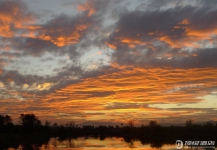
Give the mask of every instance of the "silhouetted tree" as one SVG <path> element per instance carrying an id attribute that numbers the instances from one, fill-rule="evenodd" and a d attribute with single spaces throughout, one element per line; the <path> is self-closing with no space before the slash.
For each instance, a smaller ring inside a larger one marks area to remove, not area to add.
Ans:
<path id="1" fill-rule="evenodd" d="M 209 121 L 208 122 L 207 121 L 205 125 L 204 123 L 204 126 L 209 127 L 214 127 L 214 123 Z"/>
<path id="2" fill-rule="evenodd" d="M 134 126 L 134 121 L 132 120 L 131 119 L 128 123 L 129 126 L 132 127 Z"/>
<path id="3" fill-rule="evenodd" d="M 0 115 L 0 125 L 7 125 L 12 124 L 12 119 L 9 115 L 5 115 L 4 117 L 4 115 Z"/>
<path id="4" fill-rule="evenodd" d="M 37 117 L 33 114 L 21 114 L 19 118 L 22 125 L 28 127 L 38 126 L 41 125 L 41 121 L 37 118 L 39 117 Z"/>
<path id="5" fill-rule="evenodd" d="M 0 125 L 4 125 L 4 116 L 2 115 L 0 115 Z"/>
<path id="6" fill-rule="evenodd" d="M 154 127 L 159 126 L 159 125 L 156 120 L 151 120 L 149 123 L 150 128 L 151 127 Z"/>
<path id="7" fill-rule="evenodd" d="M 5 115 L 5 124 L 7 125 L 12 123 L 12 119 L 9 115 Z"/>
<path id="8" fill-rule="evenodd" d="M 43 126 L 49 127 L 51 124 L 52 123 L 46 120 L 45 123 L 45 125 Z"/>
<path id="9" fill-rule="evenodd" d="M 193 126 L 194 125 L 194 121 L 190 119 L 186 121 L 186 126 L 189 127 Z"/>
<path id="10" fill-rule="evenodd" d="M 73 121 L 69 121 L 71 122 L 67 122 L 66 125 L 65 123 L 66 127 L 75 127 L 75 122 Z"/>
<path id="11" fill-rule="evenodd" d="M 53 127 L 58 127 L 58 124 L 55 122 L 53 125 Z"/>

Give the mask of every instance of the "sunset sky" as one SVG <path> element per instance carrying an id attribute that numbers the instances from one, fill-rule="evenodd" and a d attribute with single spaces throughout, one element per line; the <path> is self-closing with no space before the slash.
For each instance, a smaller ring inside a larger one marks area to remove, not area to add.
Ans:
<path id="1" fill-rule="evenodd" d="M 132 119 L 137 124 L 145 124 L 151 120 L 156 120 L 162 124 L 167 123 L 182 123 L 191 118 L 196 122 L 202 122 L 212 120 L 217 120 L 217 0 L 211 0 L 90 0 L 48 0 L 44 1 L 34 0 L 0 0 L 0 114 L 13 116 L 14 123 L 18 123 L 18 118 L 21 113 L 34 113 L 42 122 L 47 121 L 64 123 L 72 120 L 77 123 L 88 122 L 112 122 L 125 123 Z"/>

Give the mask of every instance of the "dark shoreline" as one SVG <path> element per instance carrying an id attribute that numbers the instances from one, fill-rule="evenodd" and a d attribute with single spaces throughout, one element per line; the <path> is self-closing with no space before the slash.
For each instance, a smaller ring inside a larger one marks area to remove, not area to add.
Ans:
<path id="1" fill-rule="evenodd" d="M 80 127 L 76 125 L 73 121 L 69 122 L 64 125 L 59 125 L 55 122 L 52 126 L 48 120 L 43 126 L 41 122 L 38 117 L 33 114 L 21 114 L 19 118 L 21 125 L 15 125 L 12 123 L 12 119 L 9 115 L 4 116 L 0 115 L 0 149 L 16 148 L 20 145 L 22 145 L 24 150 L 36 150 L 44 144 L 47 144 L 51 137 L 59 137 L 59 140 L 66 140 L 75 139 L 79 137 L 90 137 L 97 138 L 103 140 L 108 137 L 122 137 L 126 143 L 131 143 L 137 140 L 141 142 L 141 144 L 145 145 L 150 144 L 151 147 L 156 148 L 161 148 L 165 144 L 175 144 L 176 140 L 189 141 L 215 141 L 215 147 L 217 147 L 217 124 L 211 123 L 213 122 L 208 122 L 202 125 L 200 124 L 195 124 L 193 120 L 190 119 L 186 121 L 186 126 L 161 126 L 156 120 L 151 120 L 147 126 L 143 125 L 139 127 L 134 126 L 134 121 L 129 121 L 127 126 L 122 124 L 119 126 L 95 126 L 87 125 Z"/>
<path id="2" fill-rule="evenodd" d="M 59 137 L 59 140 L 74 139 L 81 137 L 88 137 L 99 138 L 101 141 L 108 137 L 123 137 L 125 142 L 130 143 L 133 141 L 138 140 L 144 145 L 150 144 L 154 148 L 161 148 L 165 144 L 175 144 L 176 140 L 189 141 L 217 141 L 217 125 L 195 125 L 183 127 L 177 126 L 164 127 L 162 126 L 145 126 L 137 127 L 125 126 L 121 127 L 117 126 L 116 127 L 110 126 L 100 126 L 96 127 L 92 126 L 74 127 L 56 126 L 57 127 L 49 126 L 51 127 L 45 126 L 25 127 L 20 125 L 2 126 L 0 129 L 0 149 L 16 148 L 20 145 L 24 146 L 23 150 L 35 150 L 42 145 L 48 143 L 50 137 Z M 214 147 L 217 147 L 216 142 Z M 34 148 L 32 148 L 34 144 Z"/>

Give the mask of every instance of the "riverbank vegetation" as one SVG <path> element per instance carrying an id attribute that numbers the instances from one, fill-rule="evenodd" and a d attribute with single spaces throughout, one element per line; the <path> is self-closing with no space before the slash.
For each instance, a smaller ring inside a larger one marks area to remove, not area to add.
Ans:
<path id="1" fill-rule="evenodd" d="M 217 141 L 217 124 L 212 123 L 208 122 L 202 125 L 197 124 L 192 120 L 188 120 L 185 122 L 186 126 L 161 126 L 156 120 L 151 120 L 148 125 L 134 126 L 134 121 L 129 121 L 128 125 L 106 126 L 97 126 L 86 125 L 81 127 L 76 125 L 73 121 L 69 122 L 64 125 L 59 125 L 55 122 L 52 126 L 48 120 L 44 124 L 33 114 L 21 114 L 19 118 L 19 124 L 15 126 L 12 122 L 12 118 L 9 116 L 0 115 L 0 143 L 4 143 L 0 145 L 0 149 L 6 149 L 10 147 L 16 148 L 20 145 L 23 145 L 23 150 L 28 150 L 32 149 L 36 150 L 41 145 L 47 143 L 50 137 L 58 137 L 63 140 L 66 139 L 75 139 L 79 137 L 91 137 L 98 138 L 103 141 L 107 137 L 123 137 L 125 142 L 129 143 L 133 141 L 138 140 L 143 144 L 149 144 L 153 147 L 160 148 L 164 144 L 174 144 L 176 140 L 191 141 Z"/>

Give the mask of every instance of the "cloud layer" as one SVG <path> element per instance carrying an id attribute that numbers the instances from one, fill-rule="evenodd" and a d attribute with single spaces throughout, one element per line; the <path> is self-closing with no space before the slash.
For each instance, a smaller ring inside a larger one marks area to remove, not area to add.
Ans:
<path id="1" fill-rule="evenodd" d="M 161 1 L 160 5 L 158 1 L 133 2 L 129 1 L 107 1 L 91 0 L 69 3 L 64 0 L 58 10 L 62 13 L 57 14 L 55 8 L 48 10 L 43 9 L 43 2 L 37 2 L 38 13 L 30 10 L 34 3 L 20 0 L 1 0 L 0 5 L 0 104 L 0 113 L 16 116 L 22 113 L 34 113 L 44 120 L 54 120 L 61 122 L 72 120 L 79 122 L 89 121 L 126 122 L 133 119 L 138 123 L 145 123 L 152 118 L 163 122 L 183 122 L 190 118 L 196 121 L 216 120 L 216 111 L 215 102 L 217 87 L 216 77 L 217 73 L 217 46 L 216 42 L 217 32 L 217 22 L 215 16 L 217 12 L 217 3 L 211 0 L 206 3 L 202 1 L 194 1 L 190 3 L 186 1 Z M 70 7 L 74 9 L 71 14 L 66 10 Z M 49 14 L 40 15 L 49 10 Z M 52 0 L 47 2 L 52 6 Z M 182 117 L 181 121 L 177 116 Z"/>

